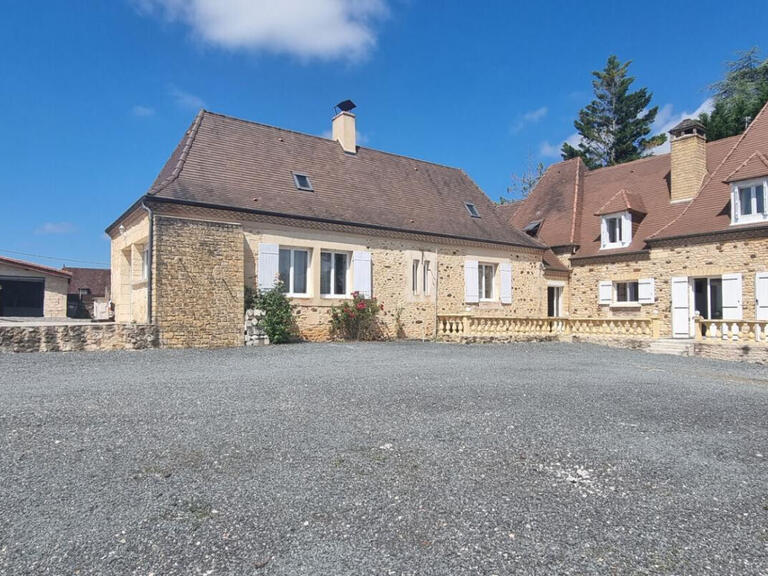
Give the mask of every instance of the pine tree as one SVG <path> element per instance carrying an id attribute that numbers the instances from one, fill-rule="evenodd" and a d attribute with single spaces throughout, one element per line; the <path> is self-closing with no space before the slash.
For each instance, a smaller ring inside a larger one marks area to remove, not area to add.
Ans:
<path id="1" fill-rule="evenodd" d="M 711 113 L 702 113 L 698 118 L 706 127 L 708 140 L 715 140 L 739 134 L 743 132 L 751 119 L 753 119 L 768 100 L 768 59 L 760 61 L 757 47 L 742 53 L 735 61 L 728 63 L 726 78 L 710 87 L 714 95 L 714 107 Z"/>
<path id="2" fill-rule="evenodd" d="M 589 168 L 614 165 L 635 160 L 649 154 L 651 149 L 665 142 L 667 136 L 663 134 L 648 137 L 651 132 L 651 126 L 657 115 L 658 107 L 646 109 L 653 97 L 645 87 L 631 93 L 629 89 L 635 78 L 626 75 L 631 61 L 620 63 L 617 57 L 613 55 L 608 58 L 604 71 L 594 71 L 593 87 L 595 99 L 579 112 L 579 118 L 573 123 L 582 139 L 577 148 L 565 142 L 561 149 L 563 160 L 580 156 Z"/>

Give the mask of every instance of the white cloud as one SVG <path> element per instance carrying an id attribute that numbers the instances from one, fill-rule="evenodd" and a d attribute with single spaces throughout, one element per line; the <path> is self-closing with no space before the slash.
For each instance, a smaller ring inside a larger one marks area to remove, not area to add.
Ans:
<path id="1" fill-rule="evenodd" d="M 708 98 L 692 112 L 685 111 L 675 114 L 673 104 L 666 104 L 660 108 L 658 112 L 652 128 L 652 134 L 668 134 L 669 130 L 686 118 L 696 118 L 702 113 L 709 113 L 713 110 L 714 102 L 712 98 Z M 671 149 L 668 139 L 665 143 L 653 149 L 651 153 L 655 155 L 668 153 Z"/>
<path id="2" fill-rule="evenodd" d="M 510 128 L 511 132 L 516 133 L 522 130 L 527 125 L 536 123 L 543 119 L 548 114 L 548 108 L 544 106 L 530 111 L 529 111 L 518 117 L 515 123 Z"/>
<path id="3" fill-rule="evenodd" d="M 155 108 L 139 105 L 134 105 L 132 108 L 132 115 L 139 117 L 146 117 L 151 116 L 155 114 Z"/>
<path id="4" fill-rule="evenodd" d="M 46 222 L 36 228 L 34 232 L 37 235 L 61 235 L 74 233 L 76 229 L 74 225 L 70 222 Z"/>
<path id="5" fill-rule="evenodd" d="M 205 107 L 205 101 L 198 96 L 183 90 L 182 90 L 175 86 L 170 86 L 169 89 L 170 94 L 173 98 L 178 106 L 182 108 L 197 110 Z"/>
<path id="6" fill-rule="evenodd" d="M 540 144 L 539 151 L 539 156 L 546 158 L 561 158 L 561 152 L 562 142 L 556 145 L 552 144 L 548 141 L 545 141 Z M 574 133 L 564 140 L 569 144 L 577 148 L 581 141 L 581 137 L 578 133 Z"/>
<path id="7" fill-rule="evenodd" d="M 387 14 L 386 0 L 252 0 L 132 0 L 140 14 L 160 16 L 170 21 L 182 22 L 191 28 L 194 36 L 205 42 L 231 50 L 239 49 L 289 54 L 305 58 L 338 58 L 355 59 L 363 56 L 377 43 L 372 24 Z"/>

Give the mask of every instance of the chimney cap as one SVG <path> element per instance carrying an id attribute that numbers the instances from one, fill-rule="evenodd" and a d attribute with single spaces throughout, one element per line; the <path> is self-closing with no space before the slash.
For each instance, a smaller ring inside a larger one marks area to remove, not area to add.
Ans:
<path id="1" fill-rule="evenodd" d="M 700 121 L 690 118 L 686 118 L 676 125 L 676 126 L 669 130 L 669 133 L 674 137 L 679 137 L 683 135 L 693 134 L 706 135 L 706 130 L 704 125 Z"/>
<path id="2" fill-rule="evenodd" d="M 352 100 L 347 99 L 340 102 L 334 107 L 343 112 L 349 112 L 357 107 Z"/>

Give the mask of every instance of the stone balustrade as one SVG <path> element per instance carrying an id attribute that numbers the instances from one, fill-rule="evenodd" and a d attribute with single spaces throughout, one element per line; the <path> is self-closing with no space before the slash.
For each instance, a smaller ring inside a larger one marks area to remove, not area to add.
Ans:
<path id="1" fill-rule="evenodd" d="M 582 336 L 609 339 L 613 338 L 650 339 L 658 338 L 660 333 L 660 321 L 655 318 L 571 318 L 549 317 L 517 317 L 487 316 L 467 314 L 445 314 L 438 316 L 438 335 L 440 339 L 458 341 L 469 339 L 512 340 L 520 340 L 537 338 Z"/>
<path id="2" fill-rule="evenodd" d="M 758 321 L 736 320 L 725 320 L 721 319 L 711 320 L 695 317 L 695 340 L 710 343 L 737 342 L 768 344 L 768 320 Z"/>

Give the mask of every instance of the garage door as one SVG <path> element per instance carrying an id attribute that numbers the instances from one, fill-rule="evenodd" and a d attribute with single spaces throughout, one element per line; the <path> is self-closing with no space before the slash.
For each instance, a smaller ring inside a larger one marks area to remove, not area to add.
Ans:
<path id="1" fill-rule="evenodd" d="M 43 317 L 44 278 L 16 278 L 0 277 L 0 316 L 7 317 Z"/>

